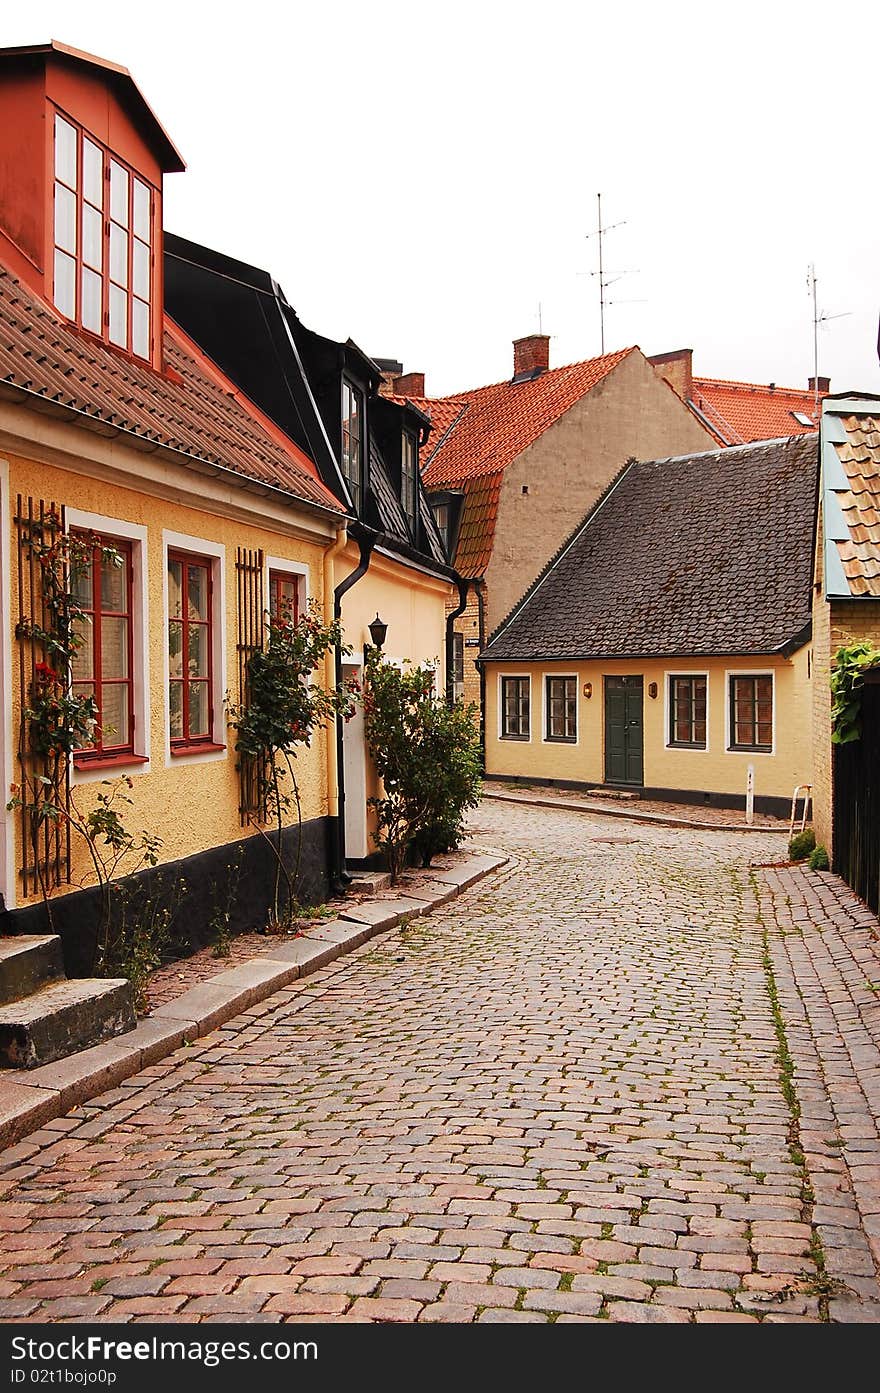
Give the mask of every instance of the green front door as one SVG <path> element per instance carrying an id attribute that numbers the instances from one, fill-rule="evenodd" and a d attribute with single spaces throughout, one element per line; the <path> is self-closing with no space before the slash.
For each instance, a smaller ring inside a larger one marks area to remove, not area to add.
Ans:
<path id="1" fill-rule="evenodd" d="M 605 678 L 605 779 L 608 783 L 638 785 L 643 784 L 643 678 L 639 676 Z"/>

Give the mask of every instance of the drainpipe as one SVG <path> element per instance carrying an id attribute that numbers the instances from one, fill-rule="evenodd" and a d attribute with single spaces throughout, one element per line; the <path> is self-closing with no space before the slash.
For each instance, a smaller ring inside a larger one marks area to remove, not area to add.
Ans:
<path id="1" fill-rule="evenodd" d="M 339 817 L 339 805 L 337 743 L 335 737 L 326 739 L 326 764 L 328 813 L 331 825 L 328 858 L 329 879 L 332 886 L 335 879 L 337 828 Z M 335 560 L 345 548 L 348 539 L 347 524 L 337 528 L 335 542 L 325 553 L 323 564 L 323 618 L 325 625 L 329 625 L 335 616 L 333 603 Z M 335 665 L 333 653 L 328 652 L 325 658 L 324 683 L 329 692 L 335 685 Z"/>
<path id="2" fill-rule="evenodd" d="M 466 608 L 470 583 L 469 579 L 459 577 L 457 582 L 459 595 L 459 607 L 446 616 L 446 699 L 448 704 L 452 705 L 454 701 L 454 650 L 453 645 L 454 621 L 463 613 Z"/>
<path id="3" fill-rule="evenodd" d="M 485 710 L 486 684 L 485 669 L 482 663 L 478 663 L 478 668 L 480 684 L 480 737 L 482 764 L 484 773 L 486 764 L 485 727 Z M 475 586 L 478 606 L 478 631 L 480 650 L 481 654 L 485 646 L 485 600 L 483 588 L 478 581 Z"/>
<path id="4" fill-rule="evenodd" d="M 352 881 L 346 870 L 345 823 L 345 793 L 343 740 L 344 722 L 342 716 L 337 716 L 335 733 L 336 815 L 335 836 L 331 828 L 331 891 L 335 894 L 343 893 Z M 359 561 L 357 566 L 333 591 L 333 621 L 342 621 L 342 601 L 345 595 L 367 572 L 377 538 L 373 536 L 359 538 Z M 343 679 L 343 663 L 342 646 L 338 645 L 335 652 L 335 684 L 337 688 L 341 686 Z M 329 590 L 325 590 L 325 603 L 329 602 Z"/>

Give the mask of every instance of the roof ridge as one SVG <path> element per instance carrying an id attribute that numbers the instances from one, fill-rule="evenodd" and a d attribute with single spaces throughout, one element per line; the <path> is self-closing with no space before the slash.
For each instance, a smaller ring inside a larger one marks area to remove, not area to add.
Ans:
<path id="1" fill-rule="evenodd" d="M 705 384 L 720 387 L 746 388 L 776 396 L 783 394 L 792 394 L 812 399 L 815 393 L 809 388 L 800 388 L 766 384 L 727 379 L 717 379 L 693 375 L 692 380 L 692 385 Z M 820 397 L 828 395 L 820 391 Z"/>
<path id="2" fill-rule="evenodd" d="M 596 364 L 605 359 L 613 359 L 614 363 L 609 366 L 609 370 L 625 357 L 639 348 L 634 344 L 623 349 L 551 368 L 547 368 L 536 377 L 518 385 L 527 385 L 534 381 L 546 381 L 549 376 Z M 505 378 L 493 382 L 455 392 L 443 397 L 427 398 L 423 400 L 443 402 L 468 398 L 479 393 L 499 387 L 510 386 L 513 378 Z"/>

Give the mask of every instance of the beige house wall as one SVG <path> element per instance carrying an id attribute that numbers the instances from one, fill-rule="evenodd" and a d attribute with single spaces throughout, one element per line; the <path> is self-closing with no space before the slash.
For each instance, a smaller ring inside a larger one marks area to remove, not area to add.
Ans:
<path id="1" fill-rule="evenodd" d="M 487 571 L 487 639 L 630 458 L 649 460 L 718 448 L 716 443 L 666 382 L 660 379 L 640 351 L 634 351 L 610 374 L 528 447 L 504 472 L 492 555 Z"/>
<path id="2" fill-rule="evenodd" d="M 488 663 L 486 687 L 486 774 L 600 785 L 604 782 L 605 736 L 603 679 L 607 676 L 642 675 L 644 680 L 644 787 L 684 792 L 745 798 L 748 765 L 755 767 L 755 797 L 791 800 L 795 785 L 812 781 L 811 708 L 808 647 L 786 659 L 778 656 L 612 662 Z M 732 673 L 774 673 L 774 749 L 769 754 L 728 750 L 728 676 Z M 701 751 L 668 746 L 668 681 L 670 674 L 707 674 L 708 714 L 707 748 Z M 576 743 L 557 743 L 544 740 L 543 709 L 544 677 L 564 674 L 577 676 L 578 728 Z M 500 676 L 522 674 L 531 677 L 531 730 L 529 742 L 500 737 Z M 657 698 L 648 695 L 651 682 L 657 682 Z M 591 684 L 592 696 L 585 696 L 585 684 Z"/>

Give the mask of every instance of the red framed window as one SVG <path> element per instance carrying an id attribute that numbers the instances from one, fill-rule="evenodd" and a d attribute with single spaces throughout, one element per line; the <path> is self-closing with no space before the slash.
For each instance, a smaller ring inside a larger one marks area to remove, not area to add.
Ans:
<path id="1" fill-rule="evenodd" d="M 72 122 L 56 112 L 54 126 L 54 235 L 53 296 L 55 305 L 65 317 L 142 359 L 151 359 L 155 211 L 159 196 L 149 184 Z"/>
<path id="2" fill-rule="evenodd" d="M 270 615 L 272 619 L 281 619 L 295 625 L 299 618 L 299 600 L 300 578 L 296 575 L 270 570 L 269 586 Z"/>
<path id="3" fill-rule="evenodd" d="M 168 627 L 170 740 L 173 748 L 213 743 L 213 619 L 212 566 L 208 559 L 169 550 L 168 568 L 169 621 Z"/>
<path id="4" fill-rule="evenodd" d="M 132 604 L 132 550 L 130 541 L 101 536 L 89 558 L 77 566 L 72 585 L 75 598 L 85 617 L 80 636 L 83 641 L 72 661 L 72 685 L 75 696 L 94 696 L 99 712 L 93 743 L 77 752 L 77 763 L 134 752 L 134 675 Z M 111 550 L 121 563 L 105 557 L 104 550 Z"/>

